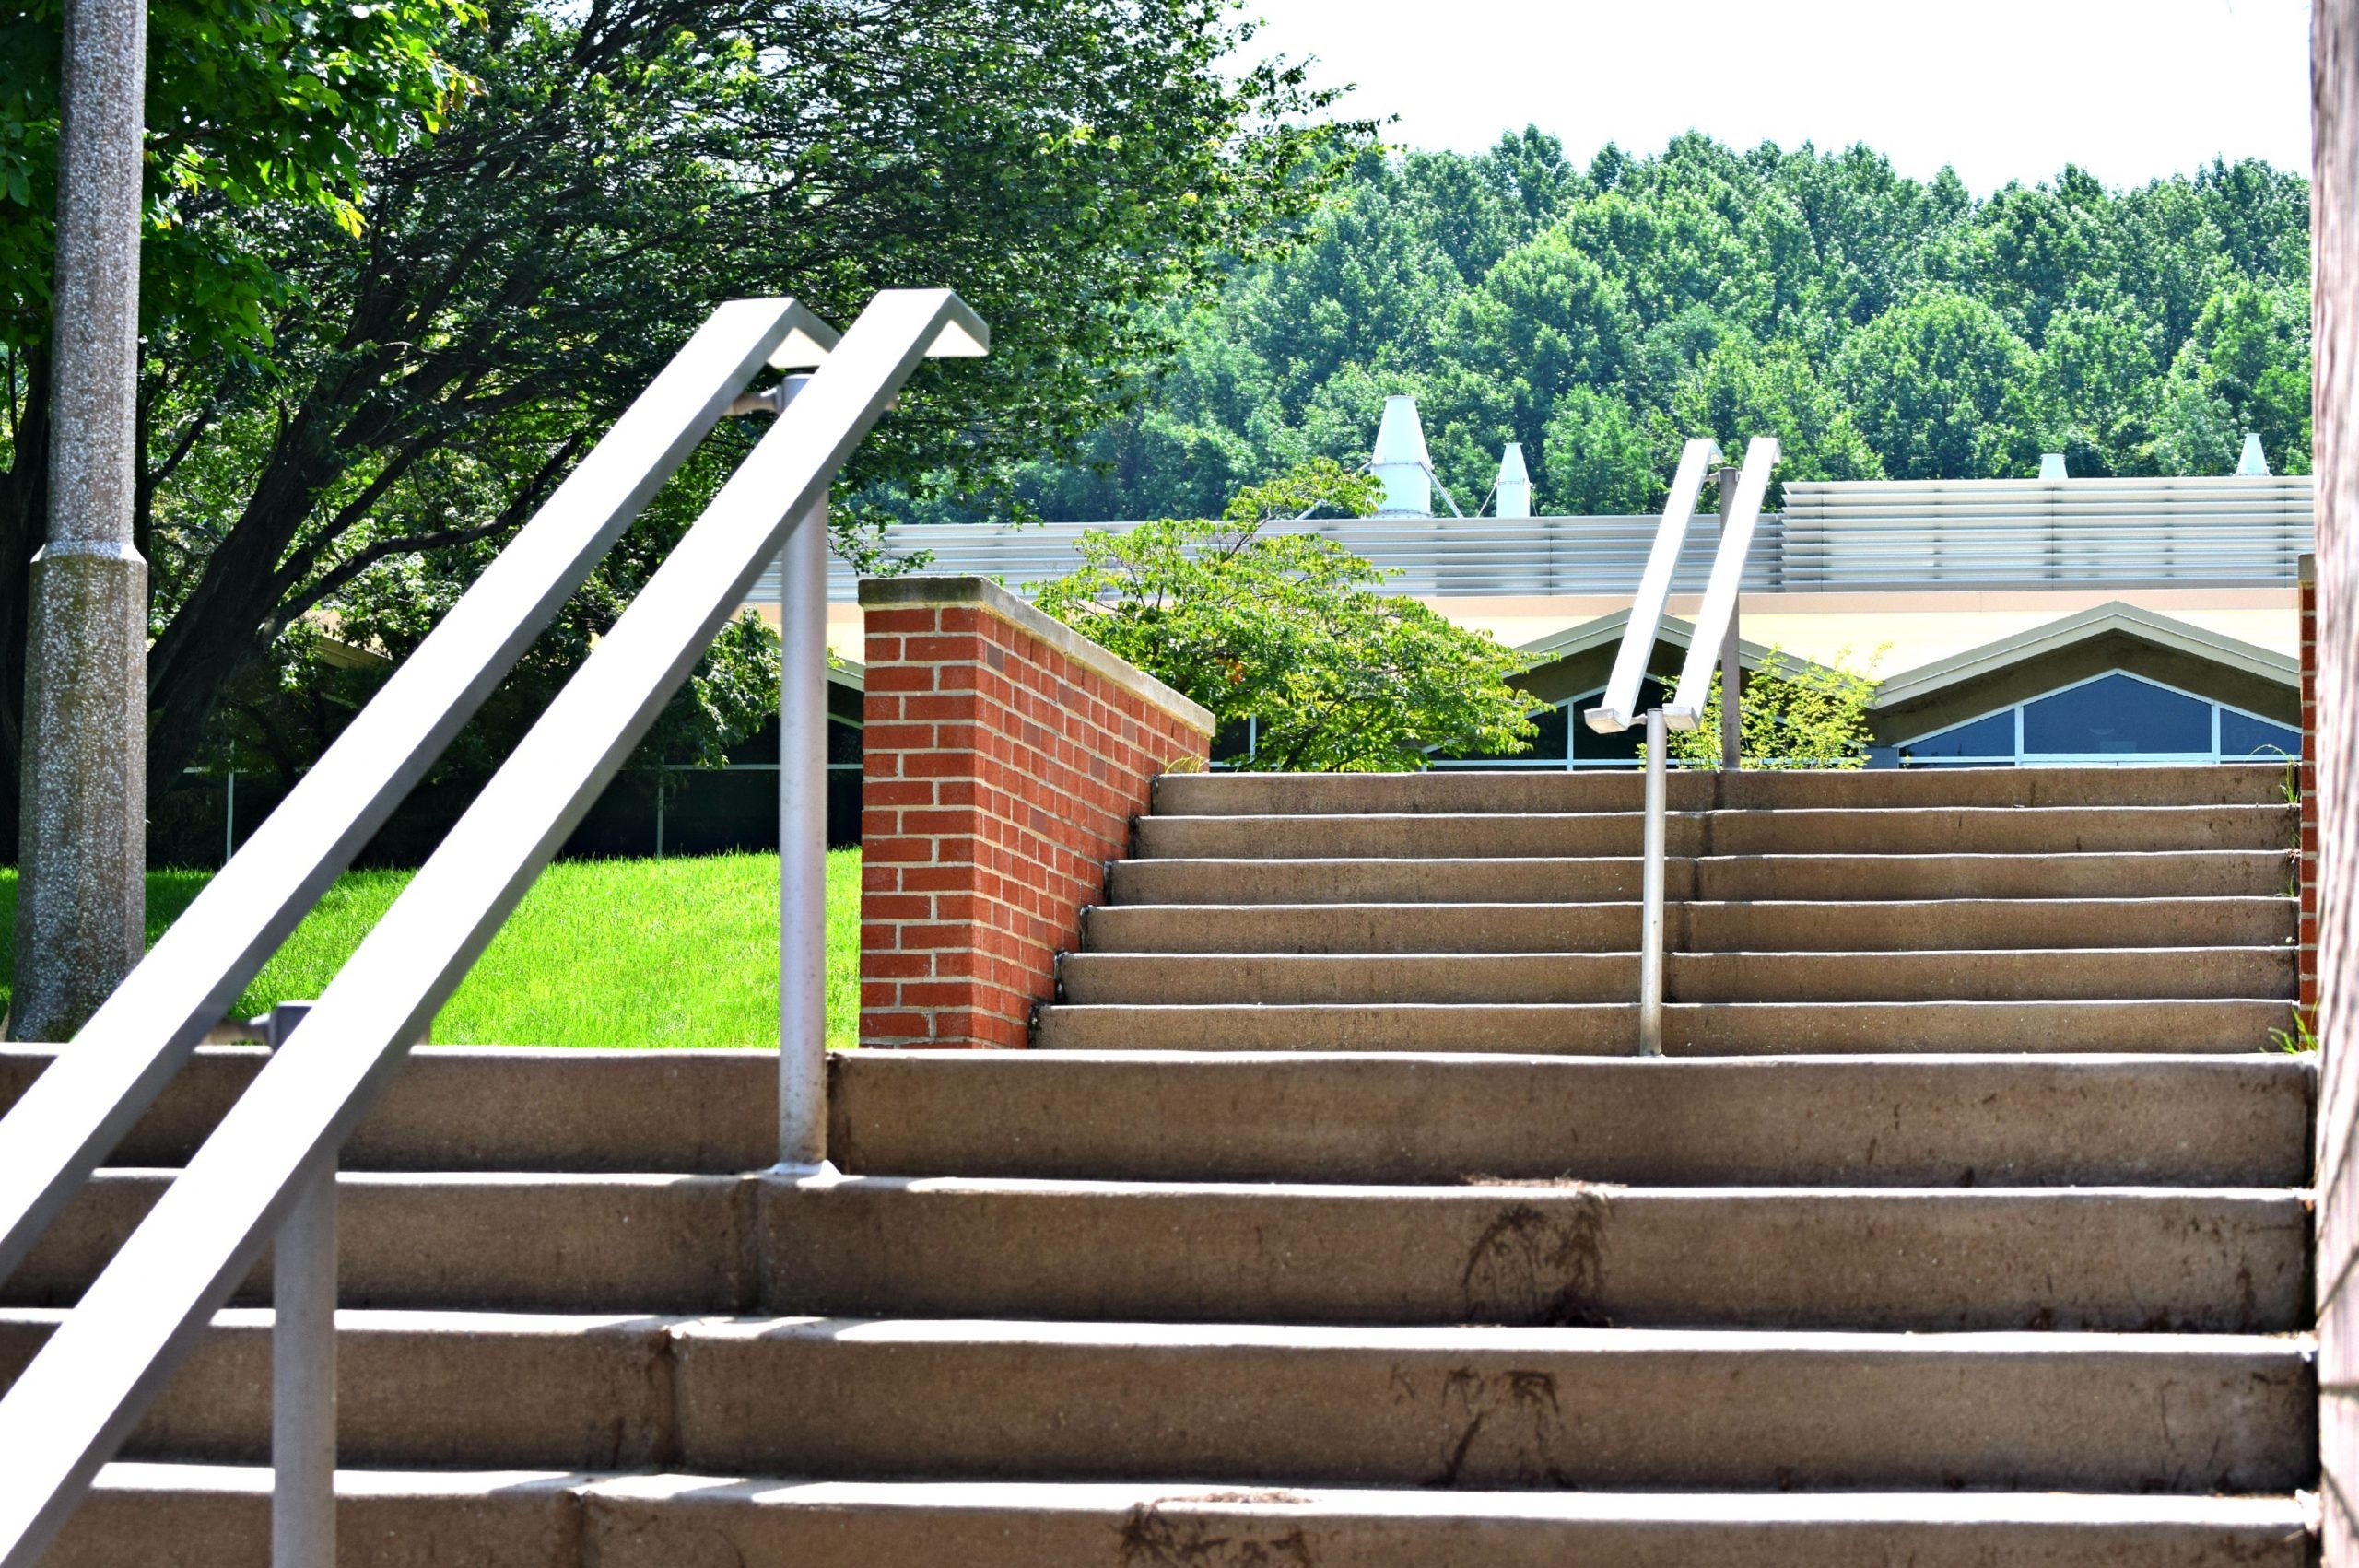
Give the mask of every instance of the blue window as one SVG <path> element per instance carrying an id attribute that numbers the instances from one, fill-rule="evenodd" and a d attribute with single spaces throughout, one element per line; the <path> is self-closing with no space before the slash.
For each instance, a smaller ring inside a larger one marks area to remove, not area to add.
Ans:
<path id="1" fill-rule="evenodd" d="M 2001 758 L 2012 761 L 2016 752 L 2014 710 L 2009 709 L 1898 747 L 1905 763 L 1961 758 Z"/>
<path id="2" fill-rule="evenodd" d="M 2297 731 L 2223 707 L 2220 711 L 2220 755 L 2223 760 L 2238 760 L 2249 757 L 2299 757 L 2302 739 Z"/>
<path id="3" fill-rule="evenodd" d="M 2212 748 L 2212 705 L 2125 674 L 2115 673 L 2024 705 L 2024 750 L 2026 755 L 2097 755 L 2144 754 L 2209 754 Z"/>
<path id="4" fill-rule="evenodd" d="M 2116 671 L 1924 736 L 1874 750 L 1871 766 L 1944 766 L 2215 761 L 2224 763 L 2300 755 L 2301 736 L 2293 728 Z"/>

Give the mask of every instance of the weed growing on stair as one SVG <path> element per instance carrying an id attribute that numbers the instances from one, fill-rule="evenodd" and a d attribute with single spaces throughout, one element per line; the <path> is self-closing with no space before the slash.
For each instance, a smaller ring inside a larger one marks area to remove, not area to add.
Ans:
<path id="1" fill-rule="evenodd" d="M 562 862 L 545 872 L 435 1022 L 433 1038 L 447 1043 L 588 1047 L 774 1047 L 777 1040 L 778 928 L 777 859 L 773 854 Z M 407 871 L 369 871 L 341 877 L 240 1000 L 239 1015 L 251 1016 L 281 1000 L 315 998 L 410 879 Z M 831 851 L 827 870 L 829 1044 L 849 1047 L 857 1036 L 860 852 Z M 211 878 L 208 872 L 160 871 L 148 873 L 148 940 L 153 942 Z M 0 999 L 12 968 L 16 872 L 0 868 Z"/>
<path id="2" fill-rule="evenodd" d="M 2268 1033 L 2272 1048 L 2281 1052 L 2294 1054 L 2318 1051 L 2318 1042 L 2302 1011 L 2297 1007 L 2293 1015 L 2293 1031 L 2272 1027 Z"/>

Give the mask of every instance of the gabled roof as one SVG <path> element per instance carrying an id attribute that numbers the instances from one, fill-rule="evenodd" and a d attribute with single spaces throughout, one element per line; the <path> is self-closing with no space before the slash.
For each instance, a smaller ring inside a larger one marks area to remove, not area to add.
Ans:
<path id="1" fill-rule="evenodd" d="M 2298 661 L 2279 653 L 2117 600 L 1906 672 L 1881 684 L 1872 706 L 1881 708 L 1919 701 L 1947 688 L 1990 675 L 2003 669 L 2108 636 L 2122 635 L 2281 685 L 2299 687 Z"/>

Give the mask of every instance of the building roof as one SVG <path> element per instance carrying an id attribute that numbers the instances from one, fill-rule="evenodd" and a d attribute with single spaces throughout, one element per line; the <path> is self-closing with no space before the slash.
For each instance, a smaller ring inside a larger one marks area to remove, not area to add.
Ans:
<path id="1" fill-rule="evenodd" d="M 1884 683 L 1876 706 L 1894 707 L 1919 701 L 1951 687 L 2079 645 L 2120 635 L 2298 689 L 2299 663 L 2279 653 L 2117 600 L 1919 667 Z"/>

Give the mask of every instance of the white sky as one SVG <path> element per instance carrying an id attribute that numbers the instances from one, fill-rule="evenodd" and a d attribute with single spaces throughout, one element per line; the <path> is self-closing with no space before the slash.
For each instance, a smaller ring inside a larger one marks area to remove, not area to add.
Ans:
<path id="1" fill-rule="evenodd" d="M 1527 121 L 1560 137 L 1580 163 L 1609 139 L 1634 152 L 1652 152 L 1691 127 L 1744 147 L 1768 138 L 1789 147 L 1808 139 L 1825 150 L 1862 140 L 1890 157 L 1901 172 L 1924 179 L 1949 163 L 1978 195 L 2016 178 L 2033 183 L 2076 161 L 2113 187 L 2191 170 L 2216 156 L 2254 156 L 2308 170 L 2308 0 L 1246 0 L 1245 12 L 1266 22 L 1251 52 L 1320 57 L 1319 80 L 1359 84 L 1344 107 L 1356 116 L 1400 116 L 1383 134 L 1395 145 L 1477 151 Z"/>

